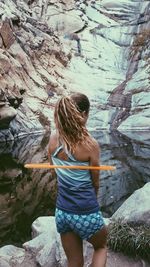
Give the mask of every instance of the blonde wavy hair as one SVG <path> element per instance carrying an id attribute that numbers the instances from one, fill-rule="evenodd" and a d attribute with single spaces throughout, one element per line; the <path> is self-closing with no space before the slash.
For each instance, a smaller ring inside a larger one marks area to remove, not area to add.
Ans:
<path id="1" fill-rule="evenodd" d="M 60 140 L 68 151 L 74 152 L 75 148 L 80 144 L 84 144 L 89 147 L 91 141 L 90 140 L 90 135 L 85 125 L 85 119 L 83 115 L 83 113 L 88 116 L 90 105 L 89 99 L 88 99 L 86 95 L 79 93 L 75 93 L 77 94 L 72 94 L 70 97 L 66 96 L 64 96 L 57 102 L 55 107 L 54 118 L 57 130 L 58 130 Z"/>

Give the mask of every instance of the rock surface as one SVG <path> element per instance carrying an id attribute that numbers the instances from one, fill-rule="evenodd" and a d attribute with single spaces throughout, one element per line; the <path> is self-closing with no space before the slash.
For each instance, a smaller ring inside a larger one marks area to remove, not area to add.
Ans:
<path id="1" fill-rule="evenodd" d="M 150 225 L 150 207 L 149 203 L 150 189 L 150 182 L 148 183 L 146 183 L 143 188 L 136 190 L 122 205 L 113 215 L 112 218 L 114 218 L 116 220 L 121 219 L 124 221 L 138 223 L 148 223 L 146 224 Z"/>
<path id="2" fill-rule="evenodd" d="M 11 139 L 15 136 L 27 134 L 48 129 L 53 116 L 53 107 L 60 94 L 67 94 L 73 91 L 80 91 L 85 93 L 89 96 L 92 105 L 91 114 L 92 119 L 88 122 L 91 129 L 119 129 L 119 131 L 134 130 L 149 130 L 150 121 L 149 102 L 149 23 L 150 5 L 149 1 L 134 1 L 128 0 L 108 1 L 104 0 L 100 1 L 51 1 L 41 0 L 33 1 L 1 0 L 0 9 L 1 18 L 0 25 L 0 68 L 1 90 L 12 114 L 5 115 L 5 123 L 2 127 L 8 129 L 0 131 L 0 140 Z M 4 101 L 0 99 L 0 116 L 5 108 Z"/>

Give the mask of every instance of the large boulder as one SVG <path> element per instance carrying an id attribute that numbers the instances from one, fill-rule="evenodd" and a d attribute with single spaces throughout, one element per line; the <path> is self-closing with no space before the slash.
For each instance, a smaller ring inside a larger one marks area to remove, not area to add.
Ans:
<path id="1" fill-rule="evenodd" d="M 150 225 L 150 207 L 149 203 L 150 197 L 150 182 L 147 182 L 142 188 L 135 191 L 122 205 L 117 211 L 113 214 L 112 219 L 118 220 L 120 219 L 127 222 L 139 223 L 148 224 Z"/>
<path id="2" fill-rule="evenodd" d="M 56 266 L 67 267 L 67 262 L 65 254 L 61 244 L 60 236 L 57 232 L 55 222 L 55 217 L 51 216 L 52 217 L 40 217 L 36 219 L 32 225 L 32 233 L 33 239 L 30 241 L 23 244 L 23 248 L 27 251 L 30 252 L 35 255 L 36 261 L 40 267 L 52 267 Z M 84 267 L 90 267 L 93 251 L 92 247 L 89 243 L 85 241 L 84 244 L 84 256 L 85 262 Z M 108 224 L 110 220 L 106 219 L 105 218 L 105 223 Z"/>

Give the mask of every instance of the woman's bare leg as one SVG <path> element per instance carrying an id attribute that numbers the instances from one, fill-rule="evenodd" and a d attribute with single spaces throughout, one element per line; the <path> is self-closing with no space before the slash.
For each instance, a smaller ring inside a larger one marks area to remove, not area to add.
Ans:
<path id="1" fill-rule="evenodd" d="M 78 235 L 73 232 L 69 232 L 61 234 L 61 239 L 62 245 L 64 249 L 65 253 L 67 257 L 68 263 L 68 267 L 83 267 L 84 263 L 83 254 L 83 243 L 81 239 Z"/>
<path id="2" fill-rule="evenodd" d="M 94 251 L 92 263 L 92 267 L 104 267 L 106 266 L 107 252 L 106 242 L 107 240 L 107 229 L 108 228 L 104 227 L 103 228 L 94 234 L 88 241 L 89 242 L 93 245 L 94 249 Z"/>

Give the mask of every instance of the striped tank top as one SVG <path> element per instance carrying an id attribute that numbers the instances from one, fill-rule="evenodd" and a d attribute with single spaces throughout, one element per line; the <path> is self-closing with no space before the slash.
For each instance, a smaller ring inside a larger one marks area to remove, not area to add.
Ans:
<path id="1" fill-rule="evenodd" d="M 71 213 L 78 214 L 88 214 L 93 213 L 99 211 L 99 205 L 97 201 L 95 190 L 92 184 L 92 182 L 90 170 L 70 169 L 62 169 L 58 168 L 56 170 L 58 185 L 58 192 L 57 196 L 56 207 L 60 209 Z M 68 157 L 68 160 L 63 160 L 58 158 L 57 156 L 59 152 L 64 148 L 61 144 L 54 152 L 51 156 L 53 164 L 56 165 L 66 165 L 68 166 L 73 165 L 88 166 L 90 162 L 84 162 L 76 160 L 73 155 L 68 152 L 65 151 Z"/>

